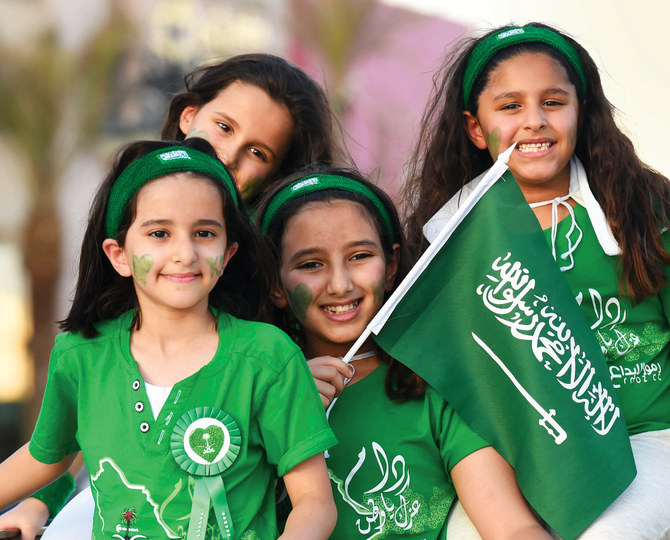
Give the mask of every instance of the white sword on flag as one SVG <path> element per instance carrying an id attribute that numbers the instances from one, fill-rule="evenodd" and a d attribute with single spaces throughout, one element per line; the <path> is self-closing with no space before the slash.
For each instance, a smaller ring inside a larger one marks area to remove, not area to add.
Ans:
<path id="1" fill-rule="evenodd" d="M 544 427 L 549 434 L 555 439 L 555 443 L 559 445 L 566 440 L 567 434 L 563 428 L 556 422 L 555 417 L 556 412 L 554 409 L 546 410 L 539 404 L 521 384 L 503 362 L 475 333 L 471 333 L 472 337 L 477 343 L 499 366 L 521 394 L 536 411 L 540 413 L 541 417 L 538 422 L 540 426 Z"/>

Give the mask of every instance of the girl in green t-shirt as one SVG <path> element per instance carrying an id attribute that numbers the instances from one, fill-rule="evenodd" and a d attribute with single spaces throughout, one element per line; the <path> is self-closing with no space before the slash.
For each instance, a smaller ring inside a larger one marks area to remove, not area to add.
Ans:
<path id="1" fill-rule="evenodd" d="M 335 136 L 333 115 L 324 90 L 301 69 L 286 59 L 268 53 L 248 53 L 232 56 L 216 63 L 199 66 L 184 76 L 184 89 L 173 96 L 169 103 L 161 133 L 162 140 L 181 140 L 196 136 L 208 140 L 231 173 L 250 212 L 262 192 L 279 179 L 307 163 L 344 160 L 344 152 Z M 68 472 L 56 482 L 19 504 L 4 519 L 14 527 L 18 526 L 26 531 L 39 530 L 49 517 L 54 518 L 73 490 L 74 481 Z M 82 459 L 78 459 L 71 472 L 75 475 L 81 470 Z M 66 523 L 62 517 L 56 526 L 72 529 L 72 523 Z M 68 510 L 83 520 L 84 509 Z"/>
<path id="2" fill-rule="evenodd" d="M 263 242 L 248 218 L 239 191 L 209 143 L 198 137 L 180 143 L 152 141 L 133 142 L 123 149 L 94 200 L 80 258 L 80 270 L 73 304 L 52 352 L 43 406 L 31 441 L 0 465 L 1 508 L 62 475 L 80 449 L 87 465 L 96 507 L 91 538 L 111 537 L 209 539 L 238 538 L 275 538 L 276 530 L 274 487 L 277 476 L 282 476 L 293 505 L 282 538 L 328 538 L 337 516 L 322 453 L 336 442 L 327 422 L 314 384 L 299 348 L 273 326 L 258 322 L 266 311 L 269 272 Z M 287 390 L 293 397 L 294 408 L 284 406 Z"/>
<path id="3" fill-rule="evenodd" d="M 604 94 L 597 65 L 584 47 L 567 35 L 542 23 L 496 28 L 479 37 L 468 38 L 452 50 L 436 78 L 435 92 L 426 108 L 416 153 L 410 164 L 405 196 L 408 237 L 418 252 L 426 250 L 429 239 L 424 236 L 424 227 L 439 210 L 443 220 L 504 150 L 516 144 L 507 164 L 544 231 L 554 256 L 603 351 L 629 435 L 638 474 L 630 485 L 579 538 L 584 540 L 594 538 L 659 538 L 670 529 L 670 400 L 670 256 L 667 231 L 670 226 L 670 185 L 667 178 L 641 162 L 630 139 L 618 128 L 612 106 Z M 580 486 L 580 496 L 589 499 L 593 485 Z M 599 388 L 588 389 L 595 403 Z M 584 444 L 583 453 L 588 455 L 592 449 Z"/>
<path id="4" fill-rule="evenodd" d="M 348 365 L 340 359 L 351 348 L 406 271 L 409 260 L 397 213 L 390 198 L 355 171 L 315 166 L 278 184 L 259 206 L 258 223 L 274 253 L 277 279 L 272 294 L 280 327 L 291 333 L 306 355 L 325 406 L 331 405 L 329 420 L 340 443 L 327 453 L 327 462 L 338 511 L 338 521 L 332 538 L 349 540 L 359 538 L 444 538 L 448 512 L 456 492 L 484 538 L 550 538 L 535 518 L 518 487 L 512 468 L 497 452 L 466 426 L 448 403 L 414 373 L 379 350 L 370 339 Z"/>

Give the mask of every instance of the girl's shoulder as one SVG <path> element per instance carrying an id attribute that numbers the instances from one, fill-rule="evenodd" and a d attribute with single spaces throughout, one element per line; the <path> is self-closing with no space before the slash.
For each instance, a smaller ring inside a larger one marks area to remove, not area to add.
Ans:
<path id="1" fill-rule="evenodd" d="M 272 364 L 276 364 L 279 359 L 292 357 L 296 355 L 301 356 L 302 352 L 296 343 L 284 332 L 275 326 L 267 323 L 246 320 L 237 318 L 225 312 L 215 313 L 218 322 L 220 339 L 226 341 L 230 351 L 244 356 L 270 360 Z"/>
<path id="2" fill-rule="evenodd" d="M 56 335 L 53 353 L 63 353 L 75 348 L 90 347 L 95 347 L 108 341 L 118 339 L 124 333 L 130 333 L 133 317 L 133 313 L 129 312 L 114 319 L 101 321 L 95 323 L 96 335 L 92 337 L 83 335 L 80 331 L 70 332 L 66 332 Z"/>

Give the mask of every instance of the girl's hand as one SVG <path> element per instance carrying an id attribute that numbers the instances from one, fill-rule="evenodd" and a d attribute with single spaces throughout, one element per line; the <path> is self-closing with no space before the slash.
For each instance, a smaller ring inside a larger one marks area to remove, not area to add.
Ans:
<path id="1" fill-rule="evenodd" d="M 10 510 L 0 516 L 0 531 L 15 529 L 21 531 L 20 540 L 34 540 L 37 534 L 39 533 L 49 517 L 49 510 L 45 503 L 40 500 L 31 497 L 26 499 Z"/>
<path id="2" fill-rule="evenodd" d="M 308 360 L 308 365 L 315 382 L 325 408 L 329 406 L 332 400 L 341 393 L 344 387 L 345 378 L 351 378 L 354 373 L 353 367 L 338 358 L 329 356 L 323 356 Z"/>

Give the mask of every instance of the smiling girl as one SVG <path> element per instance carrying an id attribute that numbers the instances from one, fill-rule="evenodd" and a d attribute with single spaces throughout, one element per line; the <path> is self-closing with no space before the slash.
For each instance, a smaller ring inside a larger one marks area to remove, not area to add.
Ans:
<path id="1" fill-rule="evenodd" d="M 581 537 L 586 538 L 659 538 L 670 529 L 670 507 L 665 500 L 670 488 L 670 379 L 666 374 L 670 366 L 670 304 L 668 236 L 670 217 L 670 186 L 666 178 L 639 161 L 630 140 L 617 128 L 611 104 L 605 99 L 597 67 L 585 49 L 569 37 L 545 25 L 534 23 L 521 27 L 503 27 L 466 42 L 447 59 L 437 80 L 436 90 L 423 119 L 421 135 L 406 193 L 409 235 L 419 252 L 427 246 L 421 227 L 466 184 L 491 166 L 498 153 L 516 143 L 508 164 L 525 197 L 535 213 L 555 257 L 604 352 L 630 436 L 638 473 L 633 483 Z"/>
<path id="2" fill-rule="evenodd" d="M 381 190 L 353 171 L 322 167 L 300 174 L 276 186 L 259 209 L 259 222 L 276 257 L 277 281 L 273 294 L 281 327 L 292 333 L 305 353 L 326 407 L 339 394 L 328 419 L 340 443 L 329 451 L 327 461 L 339 518 L 332 540 L 417 538 L 432 539 L 445 538 L 447 513 L 457 493 L 484 538 L 549 538 L 532 514 L 517 485 L 513 469 L 460 419 L 452 407 L 418 376 L 376 347 L 372 339 L 364 344 L 349 366 L 340 359 L 353 345 L 407 270 L 408 260 L 404 238 L 393 203 Z"/>
<path id="3" fill-rule="evenodd" d="M 282 538 L 327 538 L 335 523 L 335 511 L 322 452 L 336 442 L 327 424 L 319 397 L 300 350 L 277 328 L 252 320 L 262 315 L 268 294 L 265 249 L 247 216 L 238 190 L 208 142 L 195 138 L 180 144 L 142 141 L 126 146 L 96 195 L 84 240 L 74 301 L 52 353 L 43 406 L 31 441 L 0 465 L 0 509 L 63 474 L 79 449 L 86 463 L 96 506 L 90 538 L 276 538 L 274 484 L 282 475 L 293 505 Z M 290 407 L 285 402 L 287 393 L 293 397 Z"/>

